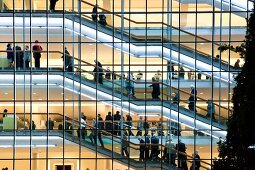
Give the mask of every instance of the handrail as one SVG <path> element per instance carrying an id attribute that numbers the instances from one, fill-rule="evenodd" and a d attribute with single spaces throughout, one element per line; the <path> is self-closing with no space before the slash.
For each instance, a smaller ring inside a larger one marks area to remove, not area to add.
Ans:
<path id="1" fill-rule="evenodd" d="M 123 77 L 124 80 L 132 82 L 138 84 L 153 84 L 153 83 L 157 84 L 161 84 L 170 88 L 174 88 L 172 89 L 179 91 L 188 95 L 191 95 L 191 93 L 189 93 L 183 90 L 179 89 L 178 89 L 167 84 L 163 82 L 145 82 L 147 83 L 138 81 L 128 79 L 125 77 Z M 83 63 L 87 63 L 85 64 L 95 67 L 96 65 L 89 63 L 81 59 L 74 57 L 73 57 L 74 59 Z M 227 110 L 229 110 L 229 109 L 223 106 L 217 105 L 219 104 L 213 103 L 217 106 L 223 108 Z M 113 72 L 111 72 L 112 75 L 116 75 L 115 76 L 120 78 L 121 76 Z M 199 99 L 201 101 L 207 101 L 207 100 L 200 97 L 197 97 L 197 99 Z M 106 72 L 107 70 L 103 68 L 101 69 Z"/>
<path id="2" fill-rule="evenodd" d="M 133 145 L 138 147 L 142 145 L 149 146 L 158 146 L 162 148 L 168 147 L 166 145 L 160 144 L 146 144 L 148 143 L 141 144 L 137 144 L 125 139 L 108 132 L 104 130 L 99 129 L 93 126 L 88 124 L 84 124 L 85 126 L 97 131 L 101 131 L 103 136 L 107 137 L 107 138 L 119 143 L 120 141 L 120 144 L 123 140 Z M 33 115 L 36 114 L 45 115 L 49 115 L 49 117 L 53 115 L 56 115 L 61 117 L 65 117 L 66 120 L 65 121 L 71 123 L 71 124 L 76 123 L 76 125 L 80 126 L 82 123 L 77 120 L 71 118 L 67 116 L 63 115 L 59 113 L 33 113 Z M 178 153 L 178 154 L 185 155 L 190 158 L 194 159 L 194 158 L 186 153 L 181 152 L 176 149 L 171 149 L 174 151 Z M 199 160 L 203 163 L 207 165 L 211 166 L 210 164 L 202 160 Z M 16 113 L 16 115 L 23 115 L 28 113 Z M 202 165 L 200 166 L 202 167 L 209 170 L 210 169 Z M 13 113 L 5 113 L 8 114 L 15 114 Z M 96 121 L 99 122 L 106 122 L 104 121 Z M 63 128 L 63 131 L 68 130 Z M 134 149 L 139 150 L 139 149 L 132 147 Z M 118 121 L 111 121 L 114 122 L 120 122 Z M 192 160 L 186 160 L 190 162 Z M 26 121 L 24 118 L 23 121 Z M 109 136 L 113 136 L 114 137 L 109 137 Z M 68 118 L 70 121 L 67 120 Z M 115 140 L 118 139 L 119 141 Z M 29 116 L 31 116 L 30 113 Z M 117 139 L 114 139 L 115 138 Z M 130 145 L 129 146 L 130 148 Z"/>
<path id="3" fill-rule="evenodd" d="M 90 129 L 94 129 L 94 130 L 98 131 L 98 130 L 102 132 L 102 135 L 116 142 L 122 142 L 123 140 L 135 146 L 139 146 L 143 145 L 148 146 L 158 146 L 162 148 L 168 147 L 166 145 L 158 144 L 146 144 L 148 143 L 141 144 L 137 144 L 125 139 L 108 132 L 107 131 L 96 128 L 88 124 L 83 124 L 89 127 Z M 171 149 L 182 155 L 185 155 L 190 158 L 194 159 L 194 158 L 186 153 L 179 151 L 176 149 Z M 66 117 L 75 122 L 79 125 L 82 124 L 79 121 L 72 119 L 66 116 Z M 207 165 L 211 165 L 210 166 L 212 165 L 202 160 L 199 161 Z M 202 165 L 200 166 L 202 167 L 209 170 L 210 169 Z M 112 138 L 114 137 L 118 139 L 121 141 L 118 141 Z M 108 137 L 110 136 L 114 136 L 112 137 Z M 108 134 L 109 136 L 107 136 Z M 134 147 L 133 149 L 135 149 Z M 187 161 L 189 161 L 188 159 Z M 130 148 L 130 145 L 129 146 Z"/>
<path id="4" fill-rule="evenodd" d="M 131 80 L 125 77 L 122 78 L 126 81 L 132 82 L 136 84 L 160 84 L 169 88 L 173 88 L 172 89 L 185 94 L 188 95 L 192 95 L 192 94 L 185 91 L 171 86 L 163 82 L 143 82 L 139 81 Z M 77 60 L 79 62 L 84 63 L 95 68 L 96 64 L 92 64 L 76 57 L 74 57 L 72 56 L 74 60 Z M 231 113 L 232 111 L 233 110 L 226 107 L 218 105 L 220 104 L 215 103 L 213 103 L 217 106 L 226 110 L 229 110 Z M 57 51 L 42 51 L 42 53 L 46 52 L 53 53 L 60 53 L 58 54 L 64 55 L 64 53 L 56 50 Z M 121 78 L 122 77 L 118 74 L 114 73 L 115 72 L 110 71 L 111 74 L 117 77 Z M 200 97 L 197 97 L 198 100 L 204 102 L 208 100 Z M 24 52 L 24 50 L 14 50 L 12 51 L 19 52 Z M 195 106 L 198 108 L 202 110 L 207 111 L 207 110 L 198 106 Z M 0 50 L 0 52 L 9 52 L 9 50 Z M 107 72 L 109 71 L 103 68 L 101 69 L 105 72 Z M 172 95 L 165 94 L 163 93 L 165 96 L 169 97 Z M 31 51 L 29 52 L 33 52 L 35 51 Z M 89 73 L 91 72 L 85 71 Z M 86 71 L 82 69 L 81 69 L 81 70 Z M 77 68 L 79 69 L 81 68 Z"/>
<path id="5" fill-rule="evenodd" d="M 165 23 L 163 22 L 138 22 L 128 18 L 124 17 L 123 17 L 124 19 L 136 24 L 160 24 L 164 25 L 168 27 L 170 27 L 185 33 L 192 36 L 197 37 L 207 42 L 211 42 L 211 41 L 203 37 L 196 35 L 184 30 L 182 30 L 178 27 L 173 26 Z M 112 12 L 108 10 L 98 6 L 97 8 L 103 11 L 103 12 L 112 13 Z M 94 4 L 87 2 L 83 0 L 80 1 L 86 4 L 92 6 L 90 7 L 94 7 Z M 209 55 L 200 51 L 195 51 L 198 52 L 204 55 Z M 193 52 L 193 49 L 189 47 L 182 45 L 180 46 L 185 46 L 183 47 L 188 48 L 192 50 Z M 113 14 L 115 15 L 121 18 L 122 18 L 122 16 L 117 14 Z M 228 62 L 223 60 L 221 61 L 225 63 L 226 64 L 228 64 Z M 213 56 L 211 56 L 212 58 L 216 60 L 217 58 Z M 220 46 L 220 44 L 216 43 L 214 43 L 215 45 Z M 169 40 L 163 37 L 161 38 L 164 39 Z M 132 35 L 135 37 L 138 37 L 136 36 Z"/>

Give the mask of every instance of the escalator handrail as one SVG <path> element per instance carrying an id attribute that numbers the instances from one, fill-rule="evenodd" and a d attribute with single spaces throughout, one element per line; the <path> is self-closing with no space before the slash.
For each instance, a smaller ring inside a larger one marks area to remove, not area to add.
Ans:
<path id="1" fill-rule="evenodd" d="M 180 31 L 180 32 L 184 32 L 186 34 L 193 36 L 193 37 L 197 37 L 205 41 L 210 43 L 211 41 L 205 38 L 198 35 L 196 35 L 184 30 L 181 30 L 180 28 L 167 24 L 163 22 L 138 22 L 128 18 L 124 17 L 123 17 L 124 19 L 136 24 L 162 24 L 168 27 L 170 27 Z M 112 13 L 112 12 L 108 10 L 98 6 L 98 10 L 99 9 L 103 11 L 108 13 Z M 80 1 L 86 4 L 92 6 L 90 7 L 94 7 L 94 4 L 87 2 L 83 0 Z M 190 50 L 194 51 L 192 48 L 179 44 L 182 46 L 189 49 Z M 196 51 L 197 52 L 207 56 L 209 55 L 200 51 Z M 228 65 L 228 62 L 223 60 L 221 60 L 223 63 Z M 217 43 L 213 43 L 219 47 L 221 46 L 221 45 Z M 118 17 L 122 18 L 122 16 L 117 14 L 113 14 L 116 15 Z M 215 60 L 217 60 L 217 58 L 213 56 L 211 57 Z M 132 35 L 132 36 L 137 37 L 139 36 Z M 165 39 L 168 41 L 166 38 L 161 38 L 164 39 Z M 230 66 L 234 68 L 234 67 L 230 65 Z"/>
<path id="2" fill-rule="evenodd" d="M 137 84 L 160 84 L 169 88 L 171 88 L 177 91 L 185 94 L 190 96 L 192 94 L 180 89 L 178 89 L 169 85 L 165 83 L 160 81 L 161 82 L 143 82 L 127 79 L 126 77 L 122 78 L 126 81 L 128 81 Z M 92 64 L 76 57 L 70 56 L 74 58 L 73 59 L 78 61 L 79 62 L 84 63 L 90 66 L 94 67 L 97 65 L 93 64 Z M 232 109 L 224 107 L 225 106 L 220 106 L 219 104 L 213 103 L 220 108 L 222 108 L 231 112 L 232 112 Z M 56 51 L 49 51 L 50 54 L 51 53 L 58 53 L 62 55 L 64 55 L 64 53 L 60 51 L 54 50 Z M 115 73 L 111 71 L 110 70 L 111 75 L 113 75 L 120 78 L 121 77 L 120 75 Z M 198 100 L 203 102 L 207 101 L 207 100 L 200 97 L 197 97 Z M 196 107 L 202 110 L 207 112 L 207 110 L 201 107 L 197 106 Z M 24 52 L 24 50 L 12 50 L 15 52 Z M 10 52 L 10 50 L 0 50 L 0 52 Z M 80 71 L 85 71 L 90 74 L 92 74 L 91 72 L 84 70 L 80 68 L 77 68 L 82 70 Z M 162 93 L 163 94 L 168 97 L 172 97 L 171 95 Z M 103 68 L 102 69 L 105 73 L 107 70 Z M 47 53 L 48 51 L 42 51 L 42 53 Z M 115 82 L 111 82 L 118 85 L 120 85 Z M 33 52 L 32 50 L 29 52 Z M 184 101 L 186 100 L 181 100 Z M 108 79 L 107 81 L 109 81 Z"/>
<path id="3" fill-rule="evenodd" d="M 147 143 L 141 144 L 137 144 L 125 139 L 108 132 L 104 130 L 102 130 L 88 124 L 84 124 L 87 128 L 87 126 L 91 129 L 93 129 L 97 131 L 101 131 L 102 135 L 118 143 L 122 143 L 123 140 L 133 145 L 138 147 L 142 145 L 149 146 L 158 146 L 162 148 L 168 147 L 166 145 L 158 144 L 150 144 L 152 143 L 148 144 Z M 174 151 L 179 154 L 184 155 L 190 158 L 194 159 L 194 158 L 186 153 L 179 151 L 175 149 L 171 149 Z M 82 124 L 79 121 L 72 119 L 66 116 L 66 117 L 75 122 L 79 125 Z M 212 165 L 206 162 L 201 160 L 201 162 L 207 165 L 211 165 L 210 166 Z M 209 170 L 210 169 L 202 165 L 200 166 L 202 167 Z M 120 141 L 118 141 L 113 138 L 116 138 Z M 132 147 L 134 149 L 139 150 L 139 149 Z M 96 121 L 99 122 L 101 121 Z M 103 122 L 105 122 L 104 120 Z M 188 161 L 190 161 L 189 159 Z M 113 137 L 110 137 L 111 136 Z M 129 146 L 130 148 L 130 145 Z"/>
<path id="4" fill-rule="evenodd" d="M 171 86 L 163 82 L 141 82 L 133 80 L 127 79 L 126 77 L 122 78 L 127 81 L 132 82 L 136 84 L 162 84 L 162 85 L 167 87 L 169 88 L 173 88 L 173 89 L 181 92 L 186 94 L 187 95 L 191 95 L 191 93 L 189 93 L 183 90 L 175 88 L 176 87 L 171 87 Z M 95 67 L 96 65 L 90 63 L 78 58 L 74 57 L 73 58 L 79 62 L 81 62 L 87 64 L 87 65 Z M 224 109 L 232 111 L 232 110 L 227 108 L 223 106 L 217 105 L 219 104 L 214 103 L 215 105 Z M 115 76 L 120 78 L 121 76 L 111 71 L 111 74 L 114 75 L 115 75 Z M 197 97 L 197 99 L 199 99 L 201 101 L 207 101 L 207 100 L 200 97 Z M 103 68 L 102 69 L 105 73 L 107 70 Z"/>

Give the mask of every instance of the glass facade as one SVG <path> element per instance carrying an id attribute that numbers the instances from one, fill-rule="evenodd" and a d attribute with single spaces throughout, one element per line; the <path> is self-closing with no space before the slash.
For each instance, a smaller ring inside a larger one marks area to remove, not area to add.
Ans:
<path id="1" fill-rule="evenodd" d="M 202 1 L 176 0 L 98 0 L 0 0 L 0 66 L 0 108 L 1 112 L 0 137 L 0 169 L 6 167 L 10 170 L 50 170 L 139 169 L 173 169 L 186 166 L 193 167 L 201 165 L 200 169 L 210 169 L 213 159 L 218 156 L 217 143 L 220 139 L 224 139 L 226 134 L 226 122 L 232 111 L 232 89 L 235 85 L 234 77 L 239 71 L 244 61 L 232 50 L 220 52 L 219 47 L 226 44 L 236 46 L 243 42 L 246 30 L 246 18 L 252 5 L 246 0 L 208 0 Z"/>

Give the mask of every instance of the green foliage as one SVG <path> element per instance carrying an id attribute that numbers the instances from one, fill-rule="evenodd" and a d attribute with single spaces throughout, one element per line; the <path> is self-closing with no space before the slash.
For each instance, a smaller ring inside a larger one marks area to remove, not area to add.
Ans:
<path id="1" fill-rule="evenodd" d="M 246 50 L 245 46 L 245 42 L 243 43 L 239 46 L 233 47 L 232 45 L 228 44 L 224 44 L 218 47 L 218 49 L 221 53 L 222 52 L 229 50 L 234 52 L 239 53 L 240 57 L 243 58 L 245 57 Z"/>
<path id="2" fill-rule="evenodd" d="M 231 50 L 240 54 L 243 58 L 245 62 L 240 73 L 235 77 L 236 86 L 233 90 L 232 103 L 233 101 L 233 114 L 229 118 L 227 125 L 228 126 L 226 140 L 218 142 L 219 159 L 214 160 L 214 163 L 212 169 L 219 170 L 242 170 L 255 169 L 255 153 L 254 149 L 249 149 L 250 146 L 254 146 L 255 142 L 255 125 L 254 127 L 255 119 L 255 18 L 254 9 L 247 23 L 247 31 L 244 43 L 240 47 L 235 47 L 228 45 L 224 45 L 218 50 L 222 51 Z"/>

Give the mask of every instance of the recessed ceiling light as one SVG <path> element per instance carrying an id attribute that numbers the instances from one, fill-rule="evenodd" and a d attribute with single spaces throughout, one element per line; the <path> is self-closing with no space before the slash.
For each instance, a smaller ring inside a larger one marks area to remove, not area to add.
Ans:
<path id="1" fill-rule="evenodd" d="M 200 92 L 199 94 L 201 94 L 201 95 L 205 93 Z"/>
<path id="2" fill-rule="evenodd" d="M 33 94 L 35 95 L 37 93 L 34 92 Z"/>
<path id="3" fill-rule="evenodd" d="M 65 100 L 70 100 L 66 98 Z"/>
<path id="4" fill-rule="evenodd" d="M 3 94 L 8 95 L 8 93 L 6 92 Z"/>
<path id="5" fill-rule="evenodd" d="M 94 44 L 89 44 L 90 46 Z"/>
<path id="6" fill-rule="evenodd" d="M 42 98 L 39 98 L 39 100 L 42 100 Z"/>
<path id="7" fill-rule="evenodd" d="M 63 95 L 65 93 L 62 92 L 61 94 Z"/>
<path id="8" fill-rule="evenodd" d="M 226 100 L 228 99 L 224 99 L 222 100 Z"/>

